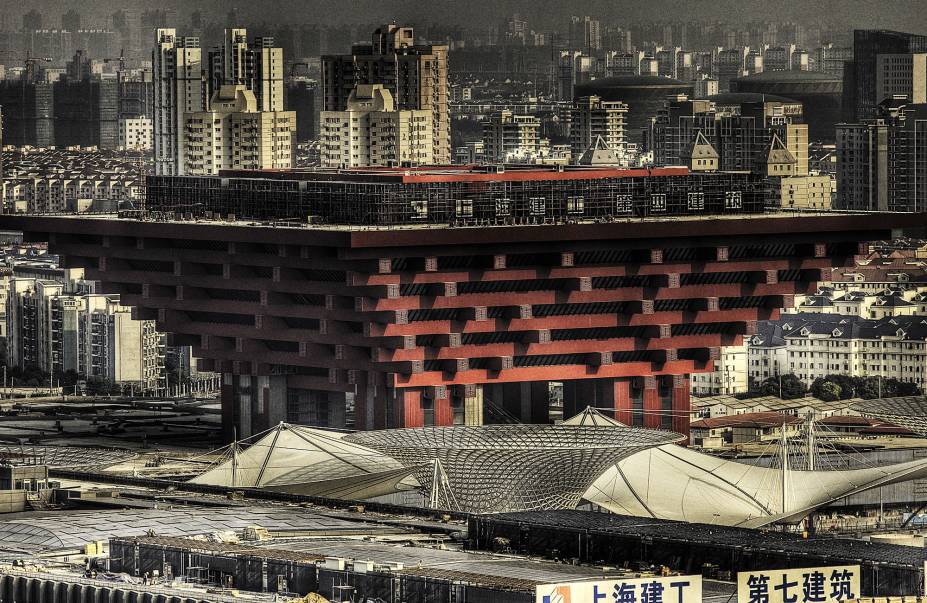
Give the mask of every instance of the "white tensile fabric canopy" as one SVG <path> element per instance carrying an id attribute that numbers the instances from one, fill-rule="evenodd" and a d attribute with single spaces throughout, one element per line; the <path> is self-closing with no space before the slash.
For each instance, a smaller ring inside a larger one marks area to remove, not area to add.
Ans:
<path id="1" fill-rule="evenodd" d="M 233 444 L 224 462 L 189 481 L 193 483 L 246 488 L 261 488 L 290 493 L 350 499 L 364 499 L 392 493 L 417 486 L 417 482 L 401 483 L 411 479 L 412 470 L 381 453 L 366 447 L 344 441 L 344 433 L 282 423 L 243 450 Z"/>
<path id="2" fill-rule="evenodd" d="M 759 527 L 779 521 L 798 521 L 815 509 L 855 493 L 908 480 L 927 478 L 927 459 L 879 467 L 844 470 L 783 470 L 727 460 L 672 443 L 637 451 L 604 471 L 582 497 L 614 513 L 730 526 Z M 421 486 L 414 476 L 417 467 L 404 466 L 392 457 L 364 445 L 343 440 L 347 434 L 302 426 L 283 424 L 270 430 L 245 449 L 233 444 L 222 463 L 192 479 L 191 483 L 274 490 L 290 493 L 348 499 L 367 499 Z M 588 409 L 563 423 L 601 427 L 624 425 L 593 409 Z"/>
<path id="3" fill-rule="evenodd" d="M 787 470 L 751 465 L 717 457 L 677 445 L 665 445 L 638 452 L 622 460 L 604 472 L 585 493 L 585 499 L 615 513 L 729 526 L 758 527 L 779 521 L 796 522 L 815 509 L 847 496 L 870 489 L 908 480 L 927 477 L 927 459 L 878 467 L 848 470 Z M 622 425 L 591 408 L 564 422 L 570 424 Z"/>

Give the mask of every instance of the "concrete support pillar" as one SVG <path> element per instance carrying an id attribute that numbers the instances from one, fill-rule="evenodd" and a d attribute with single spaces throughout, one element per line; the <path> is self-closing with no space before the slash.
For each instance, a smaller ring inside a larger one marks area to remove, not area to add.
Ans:
<path id="1" fill-rule="evenodd" d="M 624 378 L 616 378 L 612 379 L 600 379 L 594 380 L 595 402 L 594 407 L 607 416 L 627 425 L 631 425 L 633 421 L 631 398 L 631 380 Z"/>
<path id="2" fill-rule="evenodd" d="M 564 407 L 562 418 L 566 419 L 581 412 L 587 407 L 595 408 L 605 415 L 627 425 L 632 425 L 631 379 L 625 378 L 608 378 L 604 379 L 590 379 L 570 381 L 565 381 L 563 385 Z"/>
<path id="3" fill-rule="evenodd" d="M 523 422 L 535 424 L 544 424 L 550 422 L 549 410 L 550 402 L 549 382 L 545 381 L 534 381 L 520 383 L 520 392 L 521 400 L 520 417 Z"/>
<path id="4" fill-rule="evenodd" d="M 220 377 L 222 384 L 220 388 L 221 420 L 223 441 L 228 442 L 233 440 L 237 423 L 237 419 L 235 411 L 235 401 L 233 389 L 230 382 L 230 375 L 224 374 Z"/>
<path id="5" fill-rule="evenodd" d="M 273 375 L 267 377 L 268 385 L 268 391 L 266 399 L 267 422 L 269 427 L 275 425 L 281 421 L 287 421 L 287 398 L 288 394 L 287 379 L 286 375 Z"/>
<path id="6" fill-rule="evenodd" d="M 328 403 L 328 416 L 327 418 L 328 426 L 340 429 L 346 428 L 346 418 L 347 394 L 344 392 L 326 392 Z"/>
<path id="7" fill-rule="evenodd" d="M 547 381 L 537 381 L 535 382 L 505 383 L 501 384 L 484 385 L 484 396 L 489 399 L 497 412 L 501 410 L 525 423 L 549 423 L 549 387 Z"/>

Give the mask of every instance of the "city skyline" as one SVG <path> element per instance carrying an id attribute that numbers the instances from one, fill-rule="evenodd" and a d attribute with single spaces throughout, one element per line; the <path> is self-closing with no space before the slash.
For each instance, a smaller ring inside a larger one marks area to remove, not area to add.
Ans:
<path id="1" fill-rule="evenodd" d="M 431 23 L 458 26 L 472 26 L 506 18 L 517 12 L 545 28 L 557 27 L 572 15 L 587 15 L 617 23 L 657 21 L 683 21 L 694 23 L 713 21 L 744 23 L 756 20 L 786 21 L 793 20 L 810 24 L 828 23 L 845 27 L 922 28 L 927 26 L 927 16 L 917 9 L 918 1 L 908 0 L 886 3 L 875 0 L 826 0 L 810 3 L 799 0 L 788 0 L 771 5 L 760 0 L 719 0 L 710 4 L 694 4 L 680 0 L 655 0 L 646 3 L 597 0 L 570 2 L 547 0 L 478 0 L 464 4 L 440 1 L 425 6 L 412 0 L 363 0 L 347 3 L 331 0 L 300 2 L 293 0 L 270 0 L 259 3 L 224 2 L 217 0 L 167 1 L 158 4 L 157 10 L 173 10 L 187 24 L 191 13 L 198 11 L 224 19 L 228 12 L 236 11 L 245 26 L 258 27 L 265 23 L 365 24 L 394 21 L 415 24 Z M 93 0 L 76 9 L 73 4 L 59 0 L 37 0 L 26 7 L 4 0 L 3 7 L 17 23 L 23 13 L 33 9 L 47 16 L 51 27 L 58 27 L 60 15 L 72 9 L 98 20 L 122 9 L 151 10 L 151 5 L 138 1 Z"/>

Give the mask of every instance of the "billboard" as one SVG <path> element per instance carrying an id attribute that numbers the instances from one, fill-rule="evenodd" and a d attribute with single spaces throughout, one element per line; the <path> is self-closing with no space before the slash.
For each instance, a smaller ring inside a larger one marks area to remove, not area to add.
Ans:
<path id="1" fill-rule="evenodd" d="M 860 565 L 789 569 L 763 570 L 738 573 L 737 582 L 738 603 L 838 603 L 860 598 Z"/>
<path id="2" fill-rule="evenodd" d="M 680 576 L 614 579 L 539 585 L 536 588 L 536 603 L 702 603 L 702 577 L 691 576 Z"/>

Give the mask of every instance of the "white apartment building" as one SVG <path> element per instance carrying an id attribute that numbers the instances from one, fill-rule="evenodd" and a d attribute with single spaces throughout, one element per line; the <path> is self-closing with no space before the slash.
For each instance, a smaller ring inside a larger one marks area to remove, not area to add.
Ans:
<path id="1" fill-rule="evenodd" d="M 722 348 L 720 358 L 714 362 L 714 371 L 703 373 L 693 373 L 690 377 L 690 390 L 693 395 L 703 395 L 734 394 L 746 392 L 749 388 L 748 373 L 747 344 L 736 346 L 726 346 Z"/>
<path id="2" fill-rule="evenodd" d="M 914 383 L 923 388 L 927 383 L 927 325 L 920 316 L 892 317 L 875 320 L 829 314 L 797 314 L 784 317 L 777 321 L 763 321 L 758 324 L 758 333 L 747 340 L 749 378 L 754 384 L 775 375 L 792 373 L 810 386 L 815 379 L 831 374 L 843 374 L 862 377 L 880 376 Z"/>
<path id="3" fill-rule="evenodd" d="M 540 156 L 540 119 L 533 115 L 515 115 L 510 111 L 504 111 L 492 116 L 484 123 L 483 128 L 484 160 L 489 163 L 524 163 L 533 161 Z"/>
<path id="4" fill-rule="evenodd" d="M 906 289 L 888 288 L 879 291 L 837 290 L 826 287 L 811 295 L 795 295 L 793 308 L 785 309 L 785 313 L 837 314 L 878 320 L 884 318 L 907 316 L 927 316 L 927 287 L 919 287 Z"/>
<path id="5" fill-rule="evenodd" d="M 202 51 L 197 37 L 178 37 L 175 29 L 156 29 L 153 59 L 153 144 L 155 160 L 155 173 L 159 175 L 178 175 L 183 173 L 184 159 L 183 133 L 184 114 L 203 111 L 207 108 L 207 87 L 203 69 Z"/>
<path id="6" fill-rule="evenodd" d="M 185 113 L 183 121 L 183 157 L 184 175 L 213 175 L 224 169 L 286 169 L 292 166 L 296 122 L 295 111 L 259 111 L 254 93 L 243 85 L 224 86 L 213 95 L 210 104 L 211 110 Z"/>
<path id="7" fill-rule="evenodd" d="M 152 149 L 153 141 L 153 123 L 151 119 L 147 117 L 138 117 L 134 118 L 123 118 L 119 122 L 118 145 L 120 149 L 125 150 L 148 151 Z"/>
<path id="8" fill-rule="evenodd" d="M 351 93 L 345 111 L 324 111 L 320 113 L 321 129 L 320 153 L 322 166 L 331 168 L 375 166 L 426 165 L 434 163 L 433 124 L 433 113 L 430 109 L 410 110 L 397 110 L 392 93 L 381 84 L 365 84 L 356 86 Z"/>
<path id="9" fill-rule="evenodd" d="M 133 174 L 117 173 L 51 177 L 8 177 L 2 181 L 3 213 L 51 213 L 68 211 L 78 200 L 95 201 L 106 201 L 139 200 L 143 198 L 144 185 L 143 178 Z"/>
<path id="10" fill-rule="evenodd" d="M 163 352 L 161 334 L 156 331 L 154 321 L 136 321 L 131 318 L 131 308 L 120 305 L 118 296 L 68 293 L 65 283 L 49 280 L 13 277 L 9 282 L 6 306 L 7 339 L 10 362 L 21 367 L 34 365 L 51 374 L 73 370 L 86 378 L 98 377 L 120 384 L 131 385 L 141 391 L 156 391 L 160 386 Z"/>
<path id="11" fill-rule="evenodd" d="M 605 142 L 608 148 L 614 151 L 621 165 L 627 165 L 625 154 L 625 125 L 628 105 L 617 101 L 603 101 L 599 96 L 589 96 L 575 99 L 571 110 L 570 137 L 572 159 L 574 163 L 600 138 Z"/>

